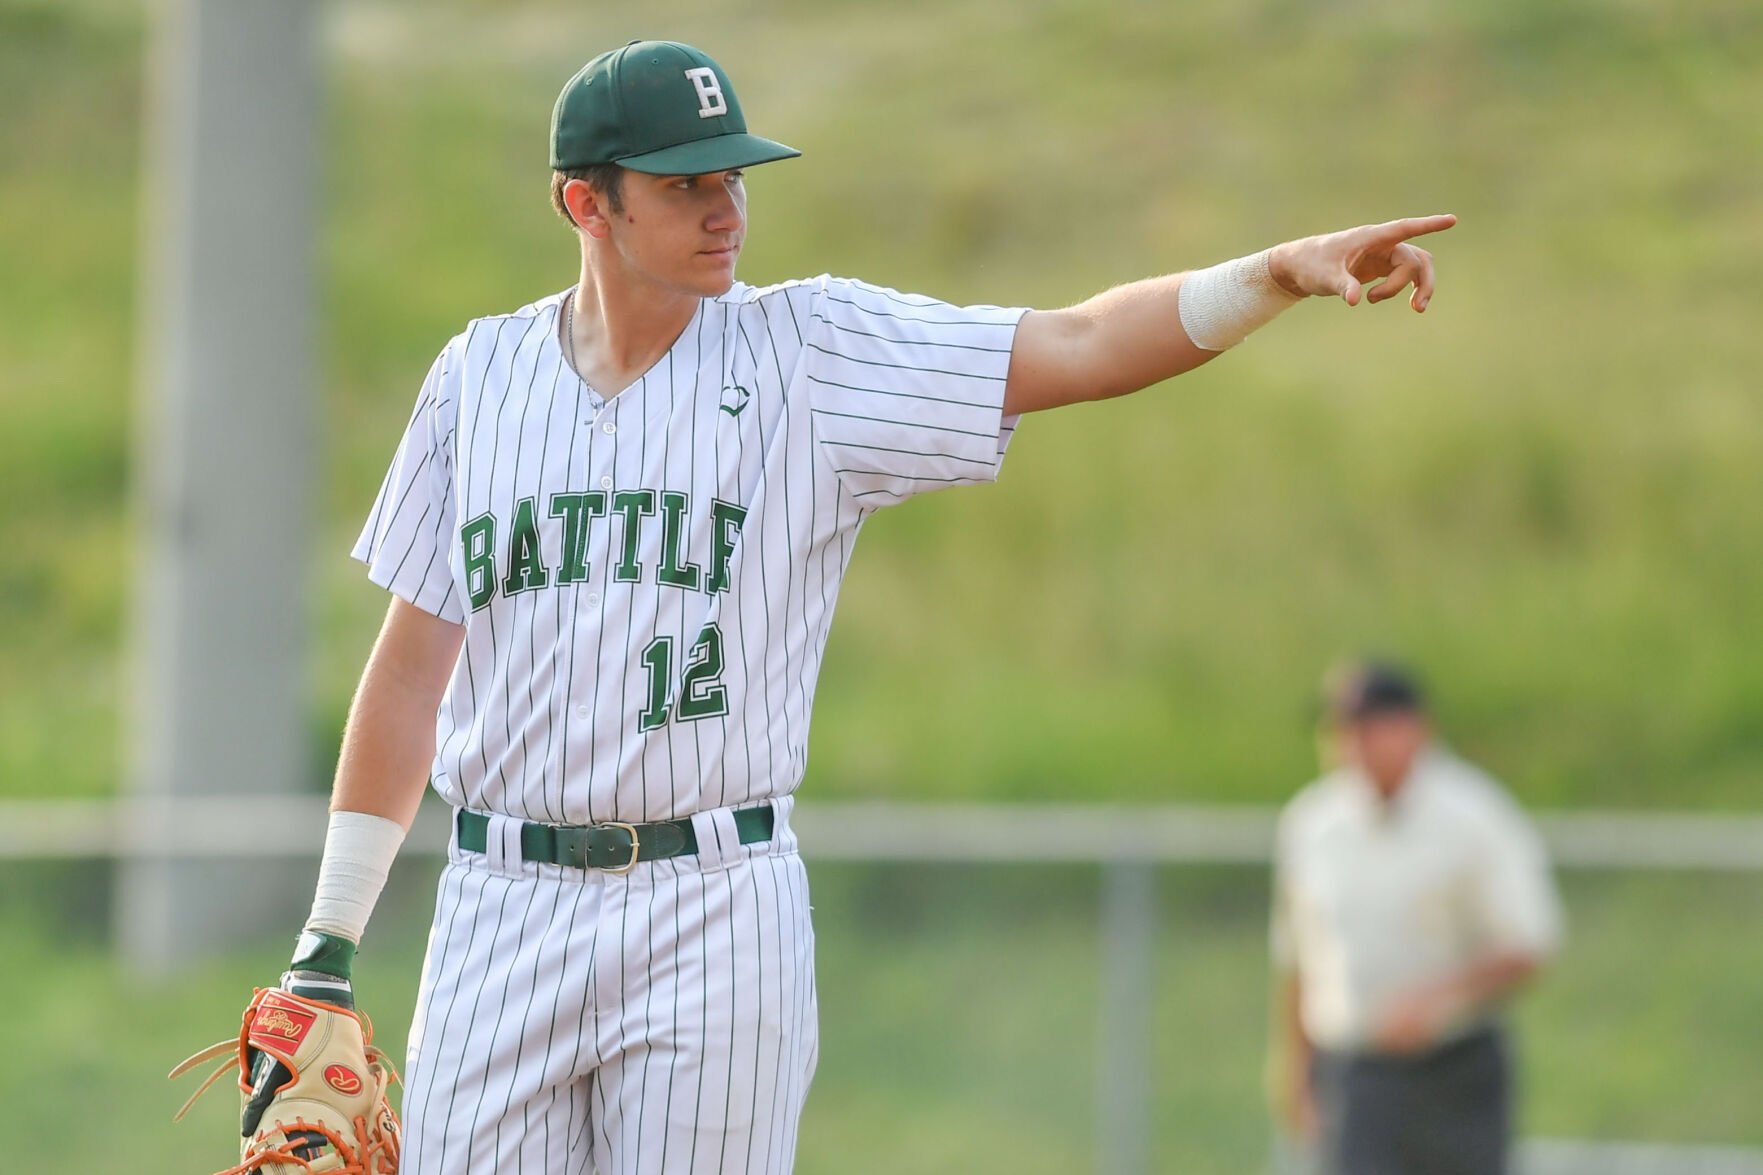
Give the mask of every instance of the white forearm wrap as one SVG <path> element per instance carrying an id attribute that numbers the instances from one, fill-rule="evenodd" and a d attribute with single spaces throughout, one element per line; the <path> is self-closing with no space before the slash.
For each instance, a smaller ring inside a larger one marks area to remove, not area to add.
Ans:
<path id="1" fill-rule="evenodd" d="M 304 929 L 336 935 L 358 943 L 386 881 L 393 860 L 407 833 L 396 821 L 365 813 L 333 810 L 330 819 L 312 909 Z"/>
<path id="2" fill-rule="evenodd" d="M 1182 326 L 1193 344 L 1205 350 L 1222 351 L 1234 346 L 1300 299 L 1278 286 L 1270 273 L 1270 249 L 1183 275 L 1178 292 L 1178 307 Z"/>

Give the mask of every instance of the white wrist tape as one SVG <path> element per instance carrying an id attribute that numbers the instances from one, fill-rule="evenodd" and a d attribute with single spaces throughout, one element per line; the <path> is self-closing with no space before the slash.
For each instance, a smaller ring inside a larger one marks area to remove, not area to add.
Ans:
<path id="1" fill-rule="evenodd" d="M 1178 309 L 1183 328 L 1194 345 L 1206 350 L 1223 351 L 1237 344 L 1301 299 L 1280 287 L 1271 277 L 1269 249 L 1184 275 L 1178 291 Z"/>
<path id="2" fill-rule="evenodd" d="M 331 812 L 313 905 L 305 929 L 333 934 L 358 943 L 386 881 L 393 860 L 407 833 L 396 821 L 365 813 L 345 811 Z"/>

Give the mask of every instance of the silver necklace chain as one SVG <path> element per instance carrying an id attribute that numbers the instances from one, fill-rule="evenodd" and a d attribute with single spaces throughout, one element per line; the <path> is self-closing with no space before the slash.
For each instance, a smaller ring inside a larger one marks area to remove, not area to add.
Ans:
<path id="1" fill-rule="evenodd" d="M 576 291 L 572 289 L 566 299 L 566 315 L 565 336 L 566 352 L 569 364 L 580 379 L 580 373 L 576 363 L 573 342 L 573 317 Z"/>
<path id="2" fill-rule="evenodd" d="M 577 291 L 572 289 L 566 297 L 565 338 L 566 358 L 571 369 L 588 393 L 593 402 L 598 402 L 599 396 L 580 370 L 575 358 L 573 330 L 574 311 Z"/>

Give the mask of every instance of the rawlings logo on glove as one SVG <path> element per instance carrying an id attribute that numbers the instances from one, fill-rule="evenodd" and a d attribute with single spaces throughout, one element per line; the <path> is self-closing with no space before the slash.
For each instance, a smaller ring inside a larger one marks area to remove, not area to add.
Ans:
<path id="1" fill-rule="evenodd" d="M 231 1053 L 174 1115 L 178 1119 L 227 1072 L 238 1067 L 241 1103 L 249 1120 L 252 1089 L 247 1077 L 257 1053 L 268 1053 L 290 1073 L 243 1135 L 239 1164 L 218 1175 L 291 1175 L 314 1172 L 338 1175 L 396 1175 L 402 1128 L 385 1095 L 397 1076 L 382 1053 L 371 1045 L 371 1024 L 353 1012 L 275 989 L 259 989 L 243 1016 L 240 1034 L 192 1055 L 170 1072 L 173 1079 L 214 1058 Z"/>
<path id="2" fill-rule="evenodd" d="M 290 1049 L 297 1049 L 317 1017 L 296 1006 L 290 1006 L 280 998 L 280 993 L 270 992 L 270 999 L 262 1001 L 250 1030 L 251 1042 L 254 1046 L 272 1051 L 278 1043 Z M 289 1001 L 297 997 L 288 996 Z"/>

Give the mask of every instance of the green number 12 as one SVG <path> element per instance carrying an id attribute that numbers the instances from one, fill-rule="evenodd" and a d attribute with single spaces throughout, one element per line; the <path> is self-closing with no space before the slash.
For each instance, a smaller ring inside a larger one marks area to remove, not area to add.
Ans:
<path id="1" fill-rule="evenodd" d="M 719 628 L 713 624 L 705 627 L 692 647 L 681 681 L 681 691 L 673 716 L 683 722 L 728 714 L 727 688 L 720 680 L 724 667 L 723 641 Z M 661 635 L 644 649 L 641 659 L 648 672 L 648 704 L 639 717 L 639 730 L 646 731 L 665 725 L 669 718 L 668 689 L 672 674 L 674 640 Z"/>

